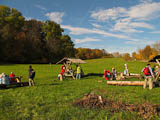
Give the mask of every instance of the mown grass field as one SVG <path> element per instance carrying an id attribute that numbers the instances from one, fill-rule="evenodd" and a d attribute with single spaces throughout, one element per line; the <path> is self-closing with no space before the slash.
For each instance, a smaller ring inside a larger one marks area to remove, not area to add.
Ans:
<path id="1" fill-rule="evenodd" d="M 145 91 L 142 86 L 117 86 L 107 85 L 105 79 L 99 76 L 89 76 L 80 80 L 75 80 L 71 79 L 61 82 L 57 80 L 57 76 L 60 71 L 60 65 L 48 65 L 50 64 L 42 65 L 34 64 L 32 65 L 36 72 L 36 79 L 35 77 L 36 86 L 32 87 L 21 87 L 5 89 L 0 89 L 0 120 L 106 120 L 110 119 L 115 120 L 132 120 L 143 119 L 136 114 L 138 113 L 132 113 L 124 111 L 117 113 L 113 113 L 106 109 L 93 109 L 81 108 L 73 106 L 72 104 L 76 99 L 80 98 L 85 94 L 93 91 L 97 94 L 109 99 L 117 101 L 122 101 L 126 103 L 134 104 L 138 103 L 151 102 L 154 104 L 160 104 L 160 88 L 155 88 L 152 90 L 145 89 Z M 81 65 L 85 74 L 92 73 L 103 73 L 104 69 L 110 69 L 114 66 L 118 72 L 122 72 L 124 69 L 124 65 L 125 61 L 119 58 L 106 58 L 104 59 L 86 60 L 87 64 L 83 64 Z M 23 77 L 23 81 L 27 81 L 28 73 L 28 65 L 0 65 L 0 73 L 4 72 L 9 75 L 12 70 L 17 76 L 22 75 Z M 141 73 L 141 69 L 147 64 L 143 62 L 128 62 L 129 72 L 134 73 Z M 103 80 L 103 82 L 99 84 L 98 80 Z M 160 118 L 156 115 L 154 119 L 158 119 Z"/>

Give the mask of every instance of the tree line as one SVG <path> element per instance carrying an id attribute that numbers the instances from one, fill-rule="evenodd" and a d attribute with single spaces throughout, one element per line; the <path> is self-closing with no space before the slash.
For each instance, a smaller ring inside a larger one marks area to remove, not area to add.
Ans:
<path id="1" fill-rule="evenodd" d="M 113 57 L 113 55 L 108 53 L 105 49 L 99 50 L 101 49 L 97 49 L 83 48 L 77 48 L 75 54 L 75 56 L 76 58 L 85 59 L 83 60 L 88 59 L 92 59 L 106 57 Z"/>
<path id="2" fill-rule="evenodd" d="M 126 61 L 133 60 L 146 60 L 144 61 L 149 60 L 156 56 L 160 54 L 160 41 L 159 41 L 155 42 L 155 43 L 151 45 L 147 45 L 142 49 L 138 49 L 138 51 L 136 52 L 132 52 L 132 56 L 128 53 L 123 54 L 120 56 L 126 60 Z"/>
<path id="3" fill-rule="evenodd" d="M 55 63 L 58 60 L 64 57 L 72 57 L 75 55 L 75 51 L 74 44 L 71 40 L 70 36 L 62 34 L 64 31 L 60 26 L 60 24 L 58 24 L 53 21 L 45 20 L 47 21 L 43 22 L 35 20 L 25 20 L 25 19 L 19 11 L 14 8 L 10 8 L 6 6 L 1 5 L 0 8 L 0 58 L 1 62 L 16 63 L 44 63 L 51 62 Z"/>

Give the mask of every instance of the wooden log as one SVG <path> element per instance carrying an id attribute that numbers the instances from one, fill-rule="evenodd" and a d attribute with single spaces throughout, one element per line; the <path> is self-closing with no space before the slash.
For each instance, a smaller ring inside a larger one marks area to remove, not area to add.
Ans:
<path id="1" fill-rule="evenodd" d="M 144 85 L 144 81 L 107 81 L 107 84 L 110 85 L 127 85 L 125 86 L 130 85 L 128 86 L 132 85 L 135 86 L 133 85 L 139 86 L 143 86 Z"/>

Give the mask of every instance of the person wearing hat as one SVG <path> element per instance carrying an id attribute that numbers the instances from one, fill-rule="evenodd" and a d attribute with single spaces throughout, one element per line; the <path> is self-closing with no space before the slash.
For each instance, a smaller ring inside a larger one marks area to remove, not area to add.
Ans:
<path id="1" fill-rule="evenodd" d="M 142 72 L 144 72 L 145 79 L 143 88 L 145 89 L 147 85 L 148 82 L 149 84 L 149 89 L 151 90 L 153 87 L 153 80 L 151 80 L 155 77 L 154 76 L 151 66 L 150 68 L 150 64 L 146 64 L 148 65 L 146 67 L 142 69 Z"/>

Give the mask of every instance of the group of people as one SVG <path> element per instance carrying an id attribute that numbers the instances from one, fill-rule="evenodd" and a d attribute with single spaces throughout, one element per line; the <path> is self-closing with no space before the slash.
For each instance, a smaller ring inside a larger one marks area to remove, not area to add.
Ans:
<path id="1" fill-rule="evenodd" d="M 111 72 L 108 70 L 104 70 L 104 76 L 105 80 L 116 80 L 117 76 L 117 72 L 115 68 L 113 67 Z M 125 69 L 124 72 L 124 73 L 121 74 L 128 75 L 129 75 L 128 65 L 126 64 L 124 64 Z"/>
<path id="2" fill-rule="evenodd" d="M 117 76 L 117 72 L 115 68 L 113 67 L 111 72 L 108 70 L 104 70 L 104 76 L 105 80 L 115 80 Z"/>
<path id="3" fill-rule="evenodd" d="M 159 66 L 154 66 L 152 69 L 150 65 L 151 64 L 147 64 L 147 66 L 143 68 L 141 72 L 144 72 L 145 77 L 144 86 L 143 85 L 144 89 L 147 87 L 147 82 L 149 85 L 149 89 L 152 89 L 154 87 L 153 82 L 156 77 L 159 73 L 160 71 Z"/>
<path id="4" fill-rule="evenodd" d="M 16 83 L 20 83 L 21 81 L 22 76 L 16 77 L 15 73 L 13 72 L 11 72 L 9 76 L 7 75 L 5 75 L 5 73 L 0 74 L 0 77 L 4 77 L 8 76 L 9 80 L 9 83 L 12 84 Z M 29 77 L 29 86 L 33 86 L 36 84 L 34 82 L 35 72 L 31 65 L 29 67 L 28 73 L 29 71 L 28 79 Z"/>
<path id="5" fill-rule="evenodd" d="M 81 79 L 82 75 L 80 74 L 82 74 L 82 70 L 80 66 L 80 64 L 76 65 L 76 70 L 73 70 L 72 69 L 71 65 L 67 70 L 66 68 L 63 64 L 61 67 L 61 71 L 58 75 L 58 79 L 61 81 L 65 78 L 65 74 L 69 72 L 71 75 L 72 73 L 74 77 L 74 72 L 76 71 L 76 79 Z"/>

